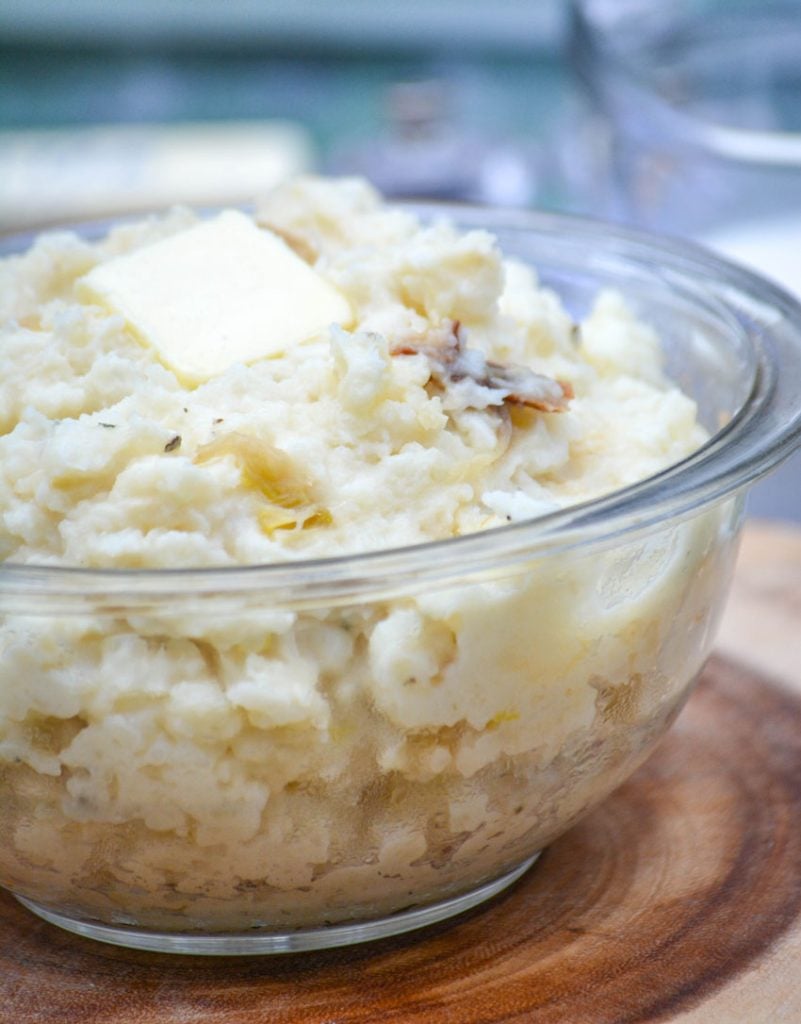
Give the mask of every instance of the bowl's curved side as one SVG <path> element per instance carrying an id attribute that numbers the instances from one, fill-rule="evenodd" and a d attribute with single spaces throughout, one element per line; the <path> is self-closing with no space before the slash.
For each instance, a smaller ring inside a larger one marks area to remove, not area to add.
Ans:
<path id="1" fill-rule="evenodd" d="M 252 929 L 264 936 L 346 922 L 381 920 L 401 910 L 463 896 L 512 871 L 604 797 L 637 767 L 676 715 L 707 656 L 733 564 L 742 502 L 735 498 L 706 509 L 690 521 L 654 527 L 616 548 L 540 557 L 492 581 L 465 582 L 405 598 L 285 614 L 249 604 L 229 619 L 204 611 L 202 600 L 188 617 L 167 605 L 146 615 L 120 607 L 115 617 L 5 618 L 3 672 L 10 681 L 4 700 L 20 702 L 21 719 L 5 742 L 0 784 L 4 837 L 0 847 L 0 883 L 47 910 L 75 921 L 144 929 L 167 936 L 217 936 Z"/>

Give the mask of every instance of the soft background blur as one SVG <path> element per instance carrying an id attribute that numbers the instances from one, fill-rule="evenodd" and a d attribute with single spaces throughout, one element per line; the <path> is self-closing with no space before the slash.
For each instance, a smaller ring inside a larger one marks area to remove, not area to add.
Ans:
<path id="1" fill-rule="evenodd" d="M 0 232 L 16 231 L 184 201 L 199 205 L 246 201 L 288 175 L 306 170 L 365 174 L 389 195 L 433 197 L 584 212 L 714 243 L 801 291 L 801 4 L 796 0 L 575 0 L 585 19 L 579 33 L 566 0 L 238 0 L 4 0 L 0 5 Z M 797 458 L 753 492 L 751 513 L 801 520 L 801 460 Z M 620 78 L 614 70 L 621 60 L 635 71 Z M 716 124 L 714 133 L 697 127 L 707 120 Z"/>

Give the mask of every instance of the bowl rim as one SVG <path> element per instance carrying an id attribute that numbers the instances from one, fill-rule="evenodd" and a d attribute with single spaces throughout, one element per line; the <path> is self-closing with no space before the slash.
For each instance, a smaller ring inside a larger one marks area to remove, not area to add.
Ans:
<path id="1" fill-rule="evenodd" d="M 698 245 L 585 217 L 532 210 L 500 209 L 471 204 L 395 203 L 426 220 L 447 217 L 461 230 L 480 229 L 535 234 L 556 239 L 570 235 L 588 254 L 605 253 L 646 269 L 662 282 L 675 278 L 700 284 L 737 316 L 756 360 L 752 391 L 733 420 L 688 457 L 630 486 L 534 518 L 481 531 L 407 546 L 318 558 L 235 566 L 156 569 L 94 568 L 8 561 L 0 563 L 0 606 L 22 611 L 48 598 L 64 604 L 90 597 L 96 606 L 112 609 L 121 604 L 145 607 L 168 596 L 215 597 L 271 592 L 281 607 L 347 603 L 418 591 L 423 584 L 446 584 L 472 576 L 501 577 L 540 558 L 583 545 L 604 545 L 667 521 L 679 521 L 746 488 L 789 456 L 801 443 L 801 304 L 780 286 Z M 54 230 L 78 230 L 87 238 L 99 238 L 110 226 L 143 219 L 140 215 L 62 226 Z M 0 257 L 20 253 L 43 231 L 0 238 Z"/>

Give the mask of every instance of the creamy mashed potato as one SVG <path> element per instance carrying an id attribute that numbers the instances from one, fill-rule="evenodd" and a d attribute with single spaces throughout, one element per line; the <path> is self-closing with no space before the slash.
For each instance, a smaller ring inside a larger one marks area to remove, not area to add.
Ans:
<path id="1" fill-rule="evenodd" d="M 154 607 L 24 616 L 6 608 L 0 619 L 0 883 L 68 913 L 159 928 L 295 927 L 379 914 L 464 890 L 518 863 L 627 774 L 646 742 L 668 722 L 705 653 L 730 554 L 726 516 L 713 512 L 617 548 L 538 559 L 501 579 L 430 588 L 427 593 L 319 609 L 268 606 L 251 593 L 221 613 L 185 596 Z M 29 252 L 0 263 L 0 560 L 33 565 L 128 569 L 226 567 L 326 557 L 456 536 L 523 520 L 625 486 L 685 457 L 704 440 L 693 402 L 663 377 L 658 339 L 615 294 L 601 294 L 588 318 L 577 326 L 532 269 L 502 255 L 490 234 L 419 222 L 409 213 L 386 207 L 363 182 L 303 180 L 282 188 L 259 204 L 255 217 L 346 298 L 354 322 L 326 327 L 303 341 L 187 386 L 120 314 L 93 300 L 81 283 L 95 267 L 191 229 L 197 218 L 187 210 L 115 230 L 96 243 L 66 233 L 42 237 Z"/>
<path id="2" fill-rule="evenodd" d="M 663 379 L 658 340 L 613 294 L 604 294 L 578 331 L 554 294 L 538 287 L 534 270 L 503 259 L 491 235 L 478 231 L 460 234 L 445 222 L 423 227 L 410 214 L 383 206 L 364 184 L 308 181 L 283 189 L 261 204 L 256 220 L 283 233 L 350 300 L 357 321 L 347 332 L 334 326 L 278 355 L 245 366 L 237 363 L 199 386 L 186 388 L 113 312 L 76 298 L 76 285 L 96 264 L 186 229 L 196 218 L 186 211 L 115 232 L 94 245 L 71 235 L 46 236 L 28 253 L 0 264 L 0 312 L 5 320 L 0 370 L 0 553 L 4 560 L 89 567 L 152 568 L 253 564 L 398 546 L 471 532 L 535 515 L 630 484 L 685 456 L 702 441 L 693 403 Z M 502 364 L 521 365 L 571 385 L 574 396 L 563 413 L 540 413 L 500 401 L 498 392 L 467 379 L 432 388 L 430 358 L 414 349 L 444 345 L 457 329 L 466 347 Z M 295 515 L 275 515 L 275 494 L 289 477 L 298 492 Z"/>

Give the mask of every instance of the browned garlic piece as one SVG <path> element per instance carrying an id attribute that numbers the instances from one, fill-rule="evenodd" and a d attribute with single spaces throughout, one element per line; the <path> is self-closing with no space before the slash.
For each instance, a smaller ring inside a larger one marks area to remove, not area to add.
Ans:
<path id="1" fill-rule="evenodd" d="M 503 364 L 488 360 L 480 350 L 466 347 L 463 329 L 458 321 L 454 321 L 450 332 L 424 344 L 407 343 L 391 349 L 394 356 L 424 354 L 431 366 L 431 381 L 444 390 L 465 379 L 493 393 L 486 404 L 496 406 L 508 404 L 524 406 L 544 412 L 562 412 L 566 410 L 568 401 L 574 397 L 571 385 L 540 374 L 526 367 L 514 364 Z"/>

